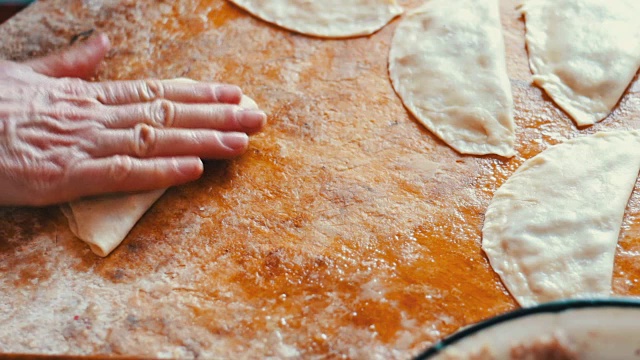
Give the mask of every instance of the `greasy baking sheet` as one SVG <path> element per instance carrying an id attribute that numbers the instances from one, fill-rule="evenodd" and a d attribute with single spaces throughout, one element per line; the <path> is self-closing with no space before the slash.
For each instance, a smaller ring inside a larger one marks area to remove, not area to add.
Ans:
<path id="1" fill-rule="evenodd" d="M 517 307 L 480 251 L 482 216 L 494 191 L 522 162 L 563 139 L 609 129 L 638 128 L 639 99 L 634 82 L 614 114 L 598 125 L 580 131 L 531 81 L 524 42 L 524 25 L 513 1 L 502 1 L 502 15 L 508 59 L 507 64 L 514 95 L 518 156 L 508 160 L 492 157 L 459 156 L 410 117 L 391 87 L 387 72 L 388 47 L 397 21 L 370 37 L 346 40 L 321 40 L 290 33 L 258 20 L 223 0 L 137 1 L 42 0 L 0 27 L 0 58 L 23 59 L 64 47 L 75 34 L 93 28 L 108 33 L 114 45 L 97 79 L 190 78 L 238 84 L 270 114 L 269 129 L 252 139 L 251 150 L 239 160 L 207 163 L 203 179 L 169 191 L 142 220 L 118 249 L 105 260 L 94 256 L 84 244 L 72 236 L 59 209 L 0 209 L 0 349 L 11 352 L 193 356 L 346 356 L 350 358 L 407 358 L 458 328 Z M 614 293 L 623 295 L 640 293 L 635 255 L 640 252 L 637 218 L 640 194 L 635 192 L 627 209 L 614 274 Z M 406 8 L 416 7 L 421 1 L 399 1 Z"/>

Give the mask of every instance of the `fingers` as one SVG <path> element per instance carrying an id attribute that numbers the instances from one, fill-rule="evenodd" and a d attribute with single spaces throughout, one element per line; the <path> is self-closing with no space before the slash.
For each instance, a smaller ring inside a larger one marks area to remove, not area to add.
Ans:
<path id="1" fill-rule="evenodd" d="M 266 114 L 259 110 L 245 110 L 236 105 L 223 105 L 185 104 L 175 103 L 164 100 L 159 100 L 152 103 L 147 103 L 132 105 L 125 105 L 109 108 L 110 113 L 107 117 L 106 126 L 112 128 L 132 128 L 142 123 L 161 128 L 214 129 L 224 131 L 239 131 L 251 134 L 259 131 L 266 125 Z"/>
<path id="2" fill-rule="evenodd" d="M 140 103 L 163 99 L 183 103 L 216 103 L 239 104 L 242 96 L 242 92 L 238 86 L 197 82 L 183 82 L 168 80 L 135 80 L 133 81 L 122 81 L 97 83 L 91 84 L 89 91 L 102 103 L 106 105 L 116 105 Z"/>
<path id="3" fill-rule="evenodd" d="M 90 152 L 93 157 L 107 157 L 115 155 L 126 155 L 139 158 L 189 156 L 196 156 L 207 159 L 224 159 L 238 156 L 245 152 L 248 146 L 249 139 L 245 133 L 227 132 L 221 132 L 213 130 L 161 129 L 154 128 L 145 124 L 139 124 L 134 129 L 118 130 L 106 130 L 100 131 Z"/>
<path id="4" fill-rule="evenodd" d="M 108 37 L 104 34 L 98 34 L 91 37 L 84 42 L 78 44 L 66 50 L 40 58 L 25 62 L 25 65 L 29 66 L 35 71 L 44 75 L 58 78 L 63 77 L 71 77 L 88 78 L 95 72 L 98 66 L 110 48 L 110 43 Z"/>
<path id="5" fill-rule="evenodd" d="M 202 161 L 196 157 L 183 157 L 148 159 L 139 159 L 126 156 L 114 156 L 105 158 L 86 160 L 77 164 L 68 171 L 68 184 L 74 184 L 70 194 L 64 194 L 68 198 L 77 198 L 105 193 L 142 191 L 169 187 L 195 180 L 201 176 L 203 171 Z"/>

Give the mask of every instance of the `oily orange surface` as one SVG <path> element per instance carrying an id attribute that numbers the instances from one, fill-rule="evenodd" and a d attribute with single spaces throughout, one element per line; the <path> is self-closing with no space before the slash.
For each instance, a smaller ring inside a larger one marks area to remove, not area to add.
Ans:
<path id="1" fill-rule="evenodd" d="M 269 128 L 252 139 L 250 152 L 233 161 L 207 163 L 202 180 L 170 190 L 143 218 L 120 247 L 104 260 L 92 254 L 85 245 L 72 236 L 59 209 L 0 209 L 0 326 L 0 347 L 4 352 L 147 356 L 260 358 L 264 356 L 339 358 L 408 358 L 457 329 L 517 307 L 480 249 L 483 215 L 494 191 L 527 159 L 563 139 L 613 128 L 635 128 L 640 103 L 633 83 L 612 115 L 597 125 L 580 131 L 531 80 L 524 40 L 524 25 L 514 1 L 501 1 L 508 69 L 514 94 L 518 156 L 511 158 L 459 156 L 412 119 L 391 87 L 387 71 L 387 54 L 397 20 L 370 37 L 345 40 L 324 40 L 291 33 L 257 19 L 225 0 L 135 1 L 42 0 L 0 28 L 0 57 L 20 60 L 65 47 L 72 35 L 91 28 L 107 33 L 115 45 L 95 79 L 188 78 L 237 84 L 269 113 Z M 640 294 L 636 256 L 640 251 L 637 218 L 640 195 L 635 191 L 627 210 L 616 261 L 614 293 L 624 295 Z M 407 10 L 421 4 L 417 1 L 399 1 Z"/>

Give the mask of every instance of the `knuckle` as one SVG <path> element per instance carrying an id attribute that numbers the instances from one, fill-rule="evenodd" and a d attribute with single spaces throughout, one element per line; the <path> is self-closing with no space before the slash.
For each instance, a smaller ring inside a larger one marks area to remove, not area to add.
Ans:
<path id="1" fill-rule="evenodd" d="M 59 79 L 60 86 L 62 90 L 68 93 L 75 94 L 86 91 L 85 81 L 75 78 L 65 78 L 63 79 Z"/>
<path id="2" fill-rule="evenodd" d="M 66 127 L 75 128 L 82 124 L 75 123 L 78 121 L 85 120 L 91 120 L 95 117 L 89 114 L 90 112 L 82 106 L 71 105 L 68 103 L 58 103 L 42 111 L 34 117 L 34 119 L 47 118 L 52 122 L 56 122 L 61 131 Z"/>
<path id="3" fill-rule="evenodd" d="M 145 157 L 150 156 L 153 152 L 155 148 L 157 137 L 156 130 L 152 127 L 146 124 L 137 124 L 134 130 L 133 153 L 138 157 Z"/>
<path id="4" fill-rule="evenodd" d="M 176 111 L 175 106 L 172 102 L 165 100 L 160 99 L 153 102 L 149 108 L 149 112 L 148 117 L 150 121 L 151 125 L 162 127 L 169 127 L 173 125 L 175 119 L 175 115 Z"/>
<path id="5" fill-rule="evenodd" d="M 227 125 L 227 126 L 231 126 L 236 125 L 239 121 L 239 114 L 243 109 L 238 106 L 226 106 L 221 113 L 222 117 L 221 121 Z"/>
<path id="6" fill-rule="evenodd" d="M 80 130 L 73 134 L 75 143 L 73 145 L 76 151 L 82 151 L 85 155 L 92 156 L 104 154 L 104 149 L 106 146 L 105 141 L 103 136 L 101 136 L 100 131 L 96 128 L 89 129 L 84 129 Z"/>
<path id="7" fill-rule="evenodd" d="M 63 100 L 72 100 L 72 102 L 81 105 L 90 105 L 92 106 L 99 103 L 98 99 L 89 95 L 92 91 L 88 83 L 82 79 L 68 78 L 63 79 L 59 79 L 59 88 L 61 93 L 57 96 Z"/>
<path id="8" fill-rule="evenodd" d="M 108 104 L 116 102 L 121 97 L 123 93 L 130 93 L 139 91 L 135 87 L 131 88 L 126 86 L 121 83 L 117 82 L 112 82 L 108 83 L 93 83 L 89 91 L 86 92 L 91 95 L 92 93 L 98 104 Z"/>
<path id="9" fill-rule="evenodd" d="M 146 80 L 143 81 L 139 90 L 140 94 L 140 98 L 144 101 L 152 101 L 158 99 L 164 98 L 164 87 L 161 81 L 155 80 Z"/>
<path id="10" fill-rule="evenodd" d="M 130 177 L 134 170 L 134 164 L 132 158 L 125 156 L 119 155 L 113 157 L 111 162 L 109 163 L 107 175 L 110 182 L 117 183 L 121 183 L 126 182 L 129 177 Z"/>

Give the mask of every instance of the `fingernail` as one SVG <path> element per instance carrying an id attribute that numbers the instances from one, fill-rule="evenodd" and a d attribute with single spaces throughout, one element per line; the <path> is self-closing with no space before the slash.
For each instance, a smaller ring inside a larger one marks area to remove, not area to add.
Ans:
<path id="1" fill-rule="evenodd" d="M 186 177 L 191 178 L 196 178 L 200 176 L 203 170 L 203 165 L 200 159 L 193 160 L 195 159 L 175 159 L 175 165 L 177 169 L 180 173 Z"/>
<path id="2" fill-rule="evenodd" d="M 216 98 L 218 102 L 229 103 L 239 103 L 242 95 L 242 92 L 239 87 L 231 85 L 220 85 L 215 87 L 215 92 Z"/>
<path id="3" fill-rule="evenodd" d="M 266 115 L 263 111 L 249 110 L 244 110 L 236 113 L 237 120 L 242 127 L 249 129 L 254 129 L 262 127 L 266 121 Z"/>
<path id="4" fill-rule="evenodd" d="M 243 133 L 226 133 L 222 135 L 221 139 L 224 145 L 233 150 L 237 150 L 241 149 L 246 148 L 248 144 L 248 140 L 249 140 L 247 135 Z"/>

